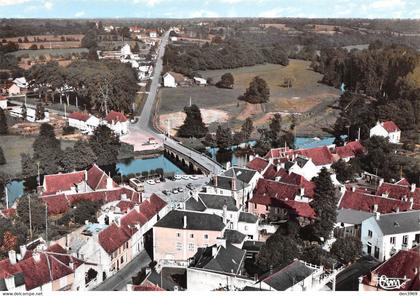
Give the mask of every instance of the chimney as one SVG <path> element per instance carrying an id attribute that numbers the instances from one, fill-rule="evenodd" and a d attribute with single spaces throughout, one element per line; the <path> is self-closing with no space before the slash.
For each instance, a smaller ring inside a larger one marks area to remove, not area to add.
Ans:
<path id="1" fill-rule="evenodd" d="M 216 175 L 214 175 L 213 179 L 213 183 L 214 187 L 217 187 L 218 185 L 218 176 Z"/>
<path id="2" fill-rule="evenodd" d="M 416 184 L 414 183 L 412 184 L 411 184 L 410 188 L 410 192 L 415 192 L 416 190 Z"/>
<path id="3" fill-rule="evenodd" d="M 106 189 L 108 190 L 113 189 L 113 181 L 111 177 L 109 175 L 107 178 Z"/>
<path id="4" fill-rule="evenodd" d="M 74 263 L 73 262 L 69 262 L 69 265 L 70 269 L 74 270 Z"/>
<path id="5" fill-rule="evenodd" d="M 381 178 L 380 177 L 378 187 L 382 185 L 384 181 L 384 180 L 385 179 Z"/>
<path id="6" fill-rule="evenodd" d="M 212 253 L 212 256 L 213 258 L 217 256 L 218 250 L 219 249 L 217 244 L 216 244 L 212 246 L 212 251 L 211 249 Z"/>
<path id="7" fill-rule="evenodd" d="M 254 155 L 249 155 L 249 162 L 250 162 L 254 159 Z"/>
<path id="8" fill-rule="evenodd" d="M 400 212 L 400 208 L 398 206 L 396 209 L 396 213 L 399 213 Z"/>
<path id="9" fill-rule="evenodd" d="M 183 217 L 183 228 L 186 229 L 187 227 L 187 217 L 185 214 Z"/>
<path id="10" fill-rule="evenodd" d="M 41 254 L 38 252 L 34 251 L 32 254 L 33 258 L 36 263 L 39 263 L 41 260 Z"/>
<path id="11" fill-rule="evenodd" d="M 304 187 L 301 187 L 300 190 L 300 196 L 303 197 L 305 192 L 305 191 Z"/>
<path id="12" fill-rule="evenodd" d="M 127 200 L 128 198 L 127 199 L 127 194 L 123 193 L 122 195 L 121 193 L 121 199 L 123 200 Z"/>
<path id="13" fill-rule="evenodd" d="M 409 200 L 410 204 L 410 208 L 412 211 L 414 203 L 414 198 L 412 197 L 411 196 Z"/>
<path id="14" fill-rule="evenodd" d="M 229 170 L 231 166 L 231 162 L 229 160 L 226 164 L 226 170 Z"/>
<path id="15" fill-rule="evenodd" d="M 354 185 L 351 187 L 351 191 L 354 192 L 356 191 L 356 187 Z"/>
<path id="16" fill-rule="evenodd" d="M 232 191 L 236 191 L 237 189 L 237 179 L 235 173 L 234 174 L 234 175 L 232 179 L 231 188 Z"/>
<path id="17" fill-rule="evenodd" d="M 278 163 L 276 166 L 276 170 L 277 172 L 281 169 L 281 165 Z"/>
<path id="18" fill-rule="evenodd" d="M 121 226 L 121 223 L 120 218 L 122 217 L 116 216 L 114 220 L 115 224 L 119 227 Z"/>
<path id="19" fill-rule="evenodd" d="M 134 209 L 138 212 L 140 212 L 140 204 L 135 204 L 134 207 Z"/>
<path id="20" fill-rule="evenodd" d="M 381 216 L 380 212 L 375 212 L 375 218 L 378 222 L 380 219 L 380 214 Z"/>
<path id="21" fill-rule="evenodd" d="M 226 226 L 227 222 L 227 206 L 226 201 L 223 206 L 223 212 L 222 216 L 223 218 L 223 222 Z"/>
<path id="22" fill-rule="evenodd" d="M 374 213 L 378 212 L 378 204 L 374 204 L 373 207 L 373 211 Z"/>
<path id="23" fill-rule="evenodd" d="M 27 250 L 26 245 L 21 245 L 20 247 L 20 251 L 21 259 L 23 259 L 26 254 Z"/>
<path id="24" fill-rule="evenodd" d="M 12 265 L 15 265 L 17 263 L 16 252 L 14 250 L 10 250 L 8 253 L 9 260 Z"/>

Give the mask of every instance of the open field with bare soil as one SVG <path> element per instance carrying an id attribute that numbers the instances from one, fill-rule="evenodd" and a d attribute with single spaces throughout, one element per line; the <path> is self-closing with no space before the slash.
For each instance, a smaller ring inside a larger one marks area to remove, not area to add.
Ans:
<path id="1" fill-rule="evenodd" d="M 200 73 L 204 78 L 212 78 L 216 83 L 224 73 L 229 72 L 233 74 L 235 82 L 234 89 L 220 89 L 213 86 L 169 89 L 170 88 L 162 88 L 159 93 L 159 111 L 161 126 L 165 128 L 167 119 L 171 117 L 171 127 L 174 128 L 182 124 L 182 117 L 178 115 L 190 101 L 206 111 L 216 113 L 220 111 L 226 113 L 231 126 L 238 128 L 244 119 L 251 115 L 256 125 L 260 126 L 266 124 L 272 115 L 277 112 L 284 114 L 295 113 L 301 114 L 298 126 L 298 134 L 307 135 L 323 135 L 322 128 L 334 122 L 336 113 L 328 106 L 336 101 L 339 96 L 339 91 L 334 88 L 318 83 L 322 75 L 309 69 L 309 62 L 300 60 L 290 60 L 290 64 L 285 66 L 269 64 L 226 70 L 218 70 L 204 71 Z M 255 76 L 259 76 L 266 81 L 270 89 L 270 102 L 262 105 L 253 105 L 237 100 L 238 96 L 244 93 L 250 82 Z M 289 88 L 283 86 L 285 77 L 292 79 L 293 85 Z M 211 123 L 211 116 L 206 120 L 207 115 L 203 112 L 203 117 L 206 123 Z M 214 122 L 222 122 L 218 117 L 214 117 Z"/>

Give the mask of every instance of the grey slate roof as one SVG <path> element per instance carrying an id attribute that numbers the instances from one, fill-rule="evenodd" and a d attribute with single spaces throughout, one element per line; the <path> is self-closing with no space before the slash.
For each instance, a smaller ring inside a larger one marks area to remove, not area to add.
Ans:
<path id="1" fill-rule="evenodd" d="M 237 178 L 237 179 L 243 182 L 248 184 L 255 175 L 256 173 L 257 175 L 257 171 L 251 169 L 245 168 L 233 167 L 228 170 L 226 170 L 223 174 L 224 176 L 233 177 L 234 172 Z"/>
<path id="2" fill-rule="evenodd" d="M 238 274 L 242 266 L 245 256 L 246 252 L 228 243 L 227 243 L 225 248 L 222 246 L 216 246 L 216 245 L 205 248 L 199 248 L 196 254 L 193 259 L 192 263 L 189 267 L 201 268 L 209 270 L 229 273 Z M 217 254 L 213 257 L 213 248 L 217 248 Z"/>
<path id="3" fill-rule="evenodd" d="M 209 214 L 197 212 L 183 211 L 177 210 L 173 210 L 155 224 L 155 227 L 159 227 L 177 229 L 202 230 L 220 231 L 224 229 L 225 225 L 222 220 L 222 217 L 213 214 Z M 184 228 L 184 216 L 188 217 L 187 218 L 187 226 L 188 227 Z"/>
<path id="4" fill-rule="evenodd" d="M 380 219 L 376 221 L 382 232 L 385 235 L 410 232 L 420 232 L 420 210 L 415 210 L 417 211 L 413 211 L 394 213 L 380 215 Z"/>
<path id="5" fill-rule="evenodd" d="M 339 209 L 337 212 L 337 222 L 340 223 L 344 223 L 356 225 L 361 224 L 364 220 L 369 218 L 375 214 L 373 213 L 367 212 L 350 209 Z"/>
<path id="6" fill-rule="evenodd" d="M 239 218 L 239 222 L 252 223 L 256 223 L 258 220 L 258 218 L 254 215 L 250 213 L 244 212 L 240 212 Z"/>
<path id="7" fill-rule="evenodd" d="M 224 233 L 224 237 L 222 238 L 226 239 L 227 244 L 228 243 L 235 244 L 239 244 L 243 242 L 245 240 L 246 236 L 246 235 L 236 230 L 226 229 Z"/>
<path id="8" fill-rule="evenodd" d="M 7 288 L 5 281 L 5 279 L 0 279 L 0 291 L 8 291 Z"/>
<path id="9" fill-rule="evenodd" d="M 254 241 L 248 240 L 244 242 L 242 249 L 243 249 L 250 252 L 259 252 L 262 247 L 264 244 L 264 242 L 260 241 Z"/>
<path id="10" fill-rule="evenodd" d="M 177 286 L 179 290 L 183 290 L 187 287 L 184 287 L 186 280 L 186 268 L 167 267 L 163 267 L 159 274 L 154 268 L 146 279 L 146 280 L 162 288 L 167 291 L 173 291 L 175 286 Z"/>
<path id="11" fill-rule="evenodd" d="M 272 274 L 265 277 L 262 281 L 269 285 L 274 289 L 278 291 L 284 291 L 311 275 L 316 270 L 307 266 L 303 263 L 298 260 L 296 260 L 291 263 L 285 266 L 278 271 Z"/>
<path id="12" fill-rule="evenodd" d="M 214 187 L 226 190 L 232 190 L 232 177 L 229 177 L 220 175 L 218 176 L 217 177 L 217 186 L 215 186 L 214 181 L 213 179 L 213 185 Z M 237 180 L 236 183 L 236 188 L 237 190 L 241 190 L 245 188 L 247 184 L 244 183 Z"/>
<path id="13" fill-rule="evenodd" d="M 206 208 L 222 210 L 224 205 L 226 204 L 227 206 L 227 210 L 230 211 L 238 211 L 238 208 L 236 207 L 236 203 L 235 199 L 231 196 L 216 195 L 200 193 L 199 197 L 204 204 Z"/>
<path id="14" fill-rule="evenodd" d="M 199 197 L 197 201 L 194 197 L 190 197 L 185 203 L 185 208 L 186 210 L 202 212 L 205 211 L 206 207 L 202 202 L 200 198 Z"/>

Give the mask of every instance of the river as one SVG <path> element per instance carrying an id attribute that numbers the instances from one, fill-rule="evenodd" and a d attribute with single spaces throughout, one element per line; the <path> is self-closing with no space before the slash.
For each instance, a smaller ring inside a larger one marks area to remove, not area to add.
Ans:
<path id="1" fill-rule="evenodd" d="M 116 164 L 117 172 L 125 175 L 139 173 L 146 171 L 154 170 L 161 167 L 165 173 L 172 172 L 176 174 L 181 174 L 185 172 L 182 169 L 178 167 L 163 155 L 151 158 L 134 159 L 123 161 Z M 247 163 L 247 156 L 237 156 L 233 153 L 228 153 L 224 155 L 217 155 L 218 148 L 210 148 L 208 151 L 214 159 L 216 159 L 225 166 L 229 160 L 232 165 L 243 166 Z M 334 138 L 330 137 L 318 140 L 311 138 L 297 137 L 295 144 L 297 148 L 311 148 L 333 144 Z M 24 180 L 15 180 L 7 184 L 6 188 L 8 189 L 9 203 L 11 204 L 24 193 Z M 251 141 L 247 144 L 254 145 L 256 141 Z"/>

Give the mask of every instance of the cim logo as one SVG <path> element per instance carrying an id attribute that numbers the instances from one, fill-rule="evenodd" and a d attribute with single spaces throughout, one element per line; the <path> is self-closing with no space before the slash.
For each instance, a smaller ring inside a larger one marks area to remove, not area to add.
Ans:
<path id="1" fill-rule="evenodd" d="M 394 278 L 389 278 L 384 275 L 383 275 L 379 277 L 378 282 L 379 287 L 380 287 L 385 290 L 395 290 L 400 288 L 404 285 L 407 280 L 408 279 Z"/>

